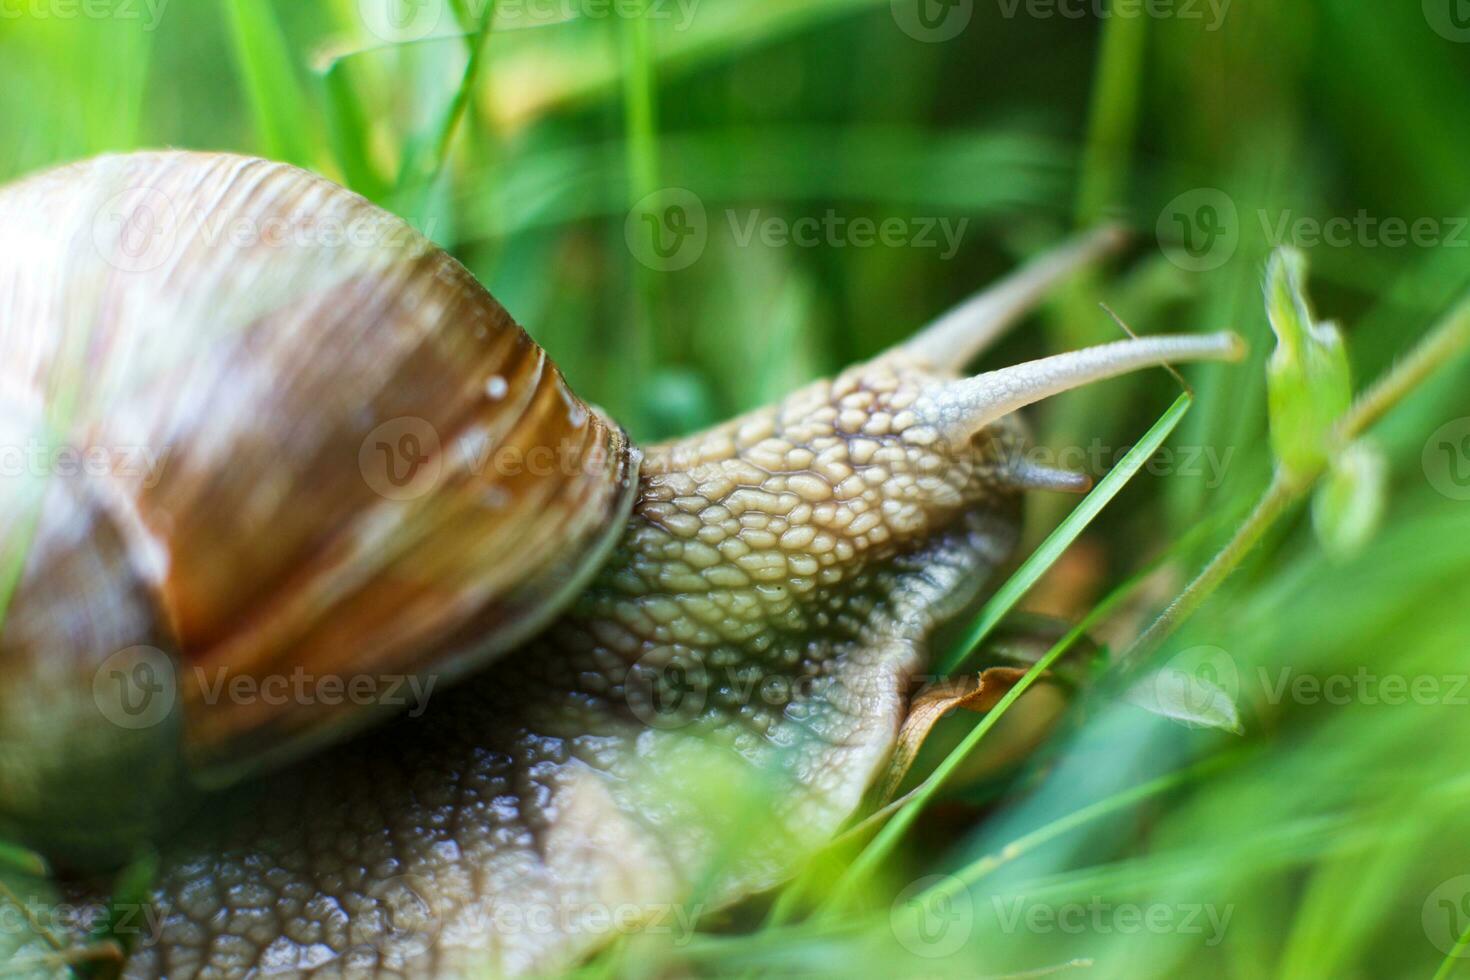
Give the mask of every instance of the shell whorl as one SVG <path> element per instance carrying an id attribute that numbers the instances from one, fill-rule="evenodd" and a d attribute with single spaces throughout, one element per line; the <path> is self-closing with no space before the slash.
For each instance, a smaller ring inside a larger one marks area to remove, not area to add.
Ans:
<path id="1" fill-rule="evenodd" d="M 285 165 L 229 155 L 164 152 L 100 158 L 43 174 L 0 191 L 0 405 L 12 441 L 40 447 L 41 471 L 0 480 L 0 526 L 10 557 L 23 559 L 15 603 L 51 594 L 78 543 L 68 535 L 32 536 L 71 497 L 83 499 L 116 534 L 130 574 L 152 604 L 150 622 L 105 642 L 167 644 L 178 657 L 178 686 L 191 768 L 203 773 L 357 724 L 354 707 L 209 700 L 202 680 L 220 669 L 258 678 L 304 668 L 319 675 L 457 674 L 519 643 L 576 594 L 620 529 L 636 485 L 637 455 L 618 426 L 574 396 L 556 367 L 463 267 L 403 222 L 329 181 Z M 40 661 L 65 662 L 86 691 L 102 649 L 24 647 L 9 625 L 0 636 L 0 663 L 12 688 Z M 98 463 L 74 475 L 52 472 L 61 447 Z M 0 726 L 0 799 L 7 798 L 4 754 L 28 736 Z M 53 620 L 63 626 L 62 596 L 54 597 Z M 111 584 L 72 587 L 102 596 Z"/>

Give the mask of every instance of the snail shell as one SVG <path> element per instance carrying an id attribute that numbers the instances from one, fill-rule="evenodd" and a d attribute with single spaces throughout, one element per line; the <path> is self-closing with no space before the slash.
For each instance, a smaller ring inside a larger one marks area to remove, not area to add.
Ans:
<path id="1" fill-rule="evenodd" d="M 618 426 L 577 398 L 544 353 L 462 266 L 403 222 L 326 180 L 285 165 L 222 154 L 166 152 L 97 158 L 0 189 L 0 449 L 12 458 L 0 478 L 0 598 L 8 608 L 0 638 L 0 823 L 61 850 L 100 846 L 158 818 L 166 783 L 216 785 L 364 725 L 375 713 L 347 700 L 231 698 L 222 684 L 299 674 L 342 678 L 461 674 L 521 642 L 578 592 L 623 526 L 636 481 L 637 455 Z M 68 830 L 52 828 L 51 815 L 66 811 Z"/>

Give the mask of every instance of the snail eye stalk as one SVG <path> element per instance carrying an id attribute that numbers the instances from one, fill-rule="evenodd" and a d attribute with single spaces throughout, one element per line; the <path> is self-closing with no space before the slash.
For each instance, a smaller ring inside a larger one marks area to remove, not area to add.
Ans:
<path id="1" fill-rule="evenodd" d="M 987 287 L 936 320 L 892 351 L 935 369 L 959 371 L 1000 337 L 1018 320 L 1037 305 L 1055 287 L 1081 270 L 1120 250 L 1127 242 L 1127 232 L 1119 226 L 1109 225 L 1096 229 L 1036 258 L 1008 277 Z"/>
<path id="2" fill-rule="evenodd" d="M 1163 336 L 1126 340 L 1036 360 L 958 380 L 939 382 L 926 387 L 914 410 L 947 441 L 962 441 L 1006 415 L 1045 398 L 1098 381 L 1144 368 L 1185 361 L 1239 360 L 1246 350 L 1243 341 L 1232 332 L 1203 335 Z"/>

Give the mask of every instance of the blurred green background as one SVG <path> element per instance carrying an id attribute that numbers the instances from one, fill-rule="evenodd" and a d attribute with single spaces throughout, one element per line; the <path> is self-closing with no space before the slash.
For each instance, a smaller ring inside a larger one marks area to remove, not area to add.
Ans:
<path id="1" fill-rule="evenodd" d="M 259 153 L 319 170 L 403 215 L 461 258 L 550 352 L 578 388 L 647 440 L 693 430 L 875 353 L 1070 231 L 1113 217 L 1139 233 L 1125 259 L 1064 291 L 988 358 L 994 365 L 1118 337 L 1101 300 L 1137 331 L 1237 329 L 1252 342 L 1247 364 L 1188 371 L 1198 399 L 1171 441 L 1174 461 L 1143 471 L 1057 565 L 1030 604 L 1075 621 L 1129 574 L 1172 547 L 1162 573 L 1094 632 L 1105 654 L 1124 646 L 1230 534 L 1271 476 L 1263 361 L 1273 348 L 1260 286 L 1271 248 L 1296 243 L 1309 257 L 1317 313 L 1341 323 L 1359 388 L 1388 370 L 1470 286 L 1470 3 L 1215 0 L 499 0 L 0 0 L 0 179 L 97 153 L 163 145 Z M 1303 506 L 1293 507 L 1229 584 L 1158 653 L 1208 673 L 1237 703 L 1244 735 L 1176 724 L 1131 704 L 1106 683 L 1076 698 L 1051 739 L 1033 753 L 960 770 L 862 898 L 869 913 L 760 929 L 760 916 L 730 916 L 692 944 L 654 937 L 624 945 L 594 969 L 640 972 L 992 975 L 1425 976 L 1466 967 L 1455 945 L 1470 921 L 1470 364 L 1452 357 L 1368 433 L 1389 467 L 1379 532 L 1356 554 L 1328 557 Z M 1159 371 L 1056 399 L 1033 413 L 1038 440 L 1100 474 L 1178 394 L 1175 382 Z M 902 926 L 905 897 L 938 881 L 950 890 L 913 933 Z M 1031 508 L 1029 538 L 1039 541 L 1072 503 L 1047 497 Z M 936 745 L 975 725 L 970 714 L 941 726 Z"/>

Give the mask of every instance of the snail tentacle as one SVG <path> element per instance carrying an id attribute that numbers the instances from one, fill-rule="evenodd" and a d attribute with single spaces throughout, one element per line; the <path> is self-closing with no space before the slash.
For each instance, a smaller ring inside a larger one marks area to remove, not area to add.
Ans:
<path id="1" fill-rule="evenodd" d="M 1125 340 L 1027 362 L 956 381 L 942 381 L 927 386 L 914 408 L 937 432 L 941 439 L 960 442 L 1021 408 L 1060 393 L 1143 368 L 1183 361 L 1213 360 L 1238 361 L 1246 352 L 1242 340 L 1232 332 L 1212 334 L 1163 336 Z"/>
<path id="2" fill-rule="evenodd" d="M 1009 474 L 1011 485 L 1023 490 L 1049 491 L 1076 494 L 1085 493 L 1092 488 L 1093 480 L 1088 474 L 1065 469 L 1049 467 L 1035 461 L 1022 458 L 1014 465 Z"/>
<path id="3" fill-rule="evenodd" d="M 893 350 L 934 369 L 960 370 L 996 340 L 1022 316 L 1037 305 L 1052 289 L 1084 268 L 1121 249 L 1127 242 L 1127 233 L 1121 226 L 1107 225 L 1088 232 L 1038 257 L 998 283 L 992 284 L 944 314 Z"/>

